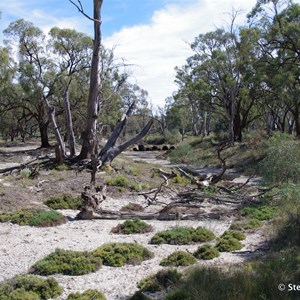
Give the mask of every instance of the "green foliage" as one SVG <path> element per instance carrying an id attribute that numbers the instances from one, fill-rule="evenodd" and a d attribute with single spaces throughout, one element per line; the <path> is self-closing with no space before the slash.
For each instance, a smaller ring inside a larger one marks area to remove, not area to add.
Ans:
<path id="1" fill-rule="evenodd" d="M 106 300 L 106 299 L 105 295 L 101 292 L 97 290 L 91 289 L 89 289 L 82 293 L 72 293 L 68 296 L 67 300 Z"/>
<path id="2" fill-rule="evenodd" d="M 133 220 L 126 220 L 123 224 L 119 224 L 110 231 L 113 233 L 126 234 L 130 234 L 145 233 L 153 231 L 153 227 L 150 225 L 139 219 L 135 219 Z"/>
<path id="3" fill-rule="evenodd" d="M 172 162 L 179 163 L 185 163 L 190 161 L 190 156 L 192 156 L 192 146 L 186 142 L 181 142 L 177 147 L 170 152 L 169 157 Z"/>
<path id="4" fill-rule="evenodd" d="M 112 186 L 124 187 L 128 186 L 129 182 L 128 179 L 119 175 L 116 176 L 116 177 L 108 179 L 107 181 L 106 179 L 106 184 Z"/>
<path id="5" fill-rule="evenodd" d="M 161 261 L 160 264 L 162 266 L 172 266 L 176 267 L 181 266 L 188 266 L 193 264 L 197 262 L 196 258 L 194 256 L 187 252 L 183 251 L 175 251 L 166 258 Z"/>
<path id="6" fill-rule="evenodd" d="M 253 229 L 261 226 L 261 222 L 255 218 L 253 219 L 254 218 L 249 219 L 247 218 L 242 220 L 234 222 L 230 225 L 230 230 L 236 230 L 245 231 Z"/>
<path id="7" fill-rule="evenodd" d="M 48 211 L 29 209 L 25 209 L 10 213 L 0 213 L 0 222 L 12 222 L 13 224 L 17 224 L 22 226 L 29 225 L 29 226 L 44 227 L 56 226 L 62 224 L 66 222 L 66 218 L 61 214 L 55 211 Z"/>
<path id="8" fill-rule="evenodd" d="M 65 171 L 69 170 L 69 169 L 68 165 L 64 164 L 59 164 L 55 166 L 55 170 L 60 171 Z"/>
<path id="9" fill-rule="evenodd" d="M 174 178 L 175 183 L 182 184 L 186 185 L 191 183 L 191 180 L 182 176 L 178 175 Z"/>
<path id="10" fill-rule="evenodd" d="M 133 296 L 128 299 L 129 300 L 150 300 L 153 299 L 148 297 L 141 291 L 137 291 Z"/>
<path id="11" fill-rule="evenodd" d="M 155 292 L 161 291 L 172 286 L 173 286 L 178 283 L 182 276 L 176 269 L 169 269 L 165 270 L 162 270 L 157 273 L 153 275 L 151 275 L 143 279 L 138 283 L 138 287 L 141 291 L 146 292 L 154 293 Z"/>
<path id="12" fill-rule="evenodd" d="M 216 248 L 209 244 L 205 244 L 203 245 L 198 247 L 198 248 L 193 254 L 195 257 L 199 259 L 210 260 L 219 256 L 219 252 Z"/>
<path id="13" fill-rule="evenodd" d="M 29 168 L 25 168 L 21 170 L 20 173 L 20 177 L 24 179 L 28 179 L 31 173 L 31 170 Z"/>
<path id="14" fill-rule="evenodd" d="M 205 299 L 209 300 L 222 299 L 226 300 L 233 299 L 299 299 L 298 292 L 281 291 L 277 290 L 278 282 L 286 284 L 292 282 L 297 282 L 299 275 L 299 248 L 279 252 L 261 260 L 254 260 L 238 268 L 220 271 L 220 268 L 213 268 L 199 267 L 195 268 L 189 272 L 188 276 L 183 278 L 175 290 L 167 295 L 164 299 L 171 300 L 178 300 L 185 299 L 192 300 Z"/>
<path id="15" fill-rule="evenodd" d="M 55 274 L 74 275 L 74 276 L 86 274 L 97 271 L 102 266 L 102 261 L 100 257 L 94 256 L 88 252 L 83 252 L 57 249 L 57 250 L 36 263 L 31 269 L 31 273 L 45 276 Z"/>
<path id="16" fill-rule="evenodd" d="M 80 210 L 82 206 L 82 199 L 79 197 L 74 197 L 73 195 L 69 194 L 63 194 L 60 196 L 52 196 L 48 198 L 48 199 L 44 201 L 44 204 L 53 209 L 69 209 Z"/>
<path id="17" fill-rule="evenodd" d="M 221 238 L 217 240 L 219 241 L 218 242 L 216 246 L 216 249 L 221 252 L 229 252 L 239 250 L 243 247 L 243 245 L 238 239 L 234 238 Z"/>
<path id="18" fill-rule="evenodd" d="M 280 141 L 279 143 L 275 143 L 270 147 L 266 157 L 260 164 L 259 171 L 266 183 L 300 183 L 300 146 L 299 141 Z"/>
<path id="19" fill-rule="evenodd" d="M 139 204 L 130 202 L 130 203 L 124 206 L 119 210 L 123 211 L 144 211 L 144 207 Z"/>
<path id="20" fill-rule="evenodd" d="M 242 232 L 234 230 L 226 230 L 221 237 L 221 238 L 226 239 L 234 238 L 240 241 L 245 239 L 246 237 Z"/>
<path id="21" fill-rule="evenodd" d="M 215 238 L 215 235 L 209 230 L 205 228 L 200 226 L 195 229 L 190 227 L 180 227 L 156 233 L 152 238 L 150 242 L 150 243 L 155 244 L 163 244 L 163 243 L 175 245 L 189 244 L 199 242 L 204 242 L 212 240 Z"/>
<path id="22" fill-rule="evenodd" d="M 256 219 L 260 221 L 273 219 L 274 217 L 278 211 L 279 210 L 275 207 L 273 206 L 261 205 L 263 206 L 251 205 L 247 205 L 241 210 L 241 214 L 244 216 L 248 216 Z"/>
<path id="23" fill-rule="evenodd" d="M 138 244 L 134 243 L 109 243 L 103 245 L 92 251 L 93 257 L 98 257 L 102 259 L 104 265 L 116 267 L 120 267 L 126 264 L 130 264 L 135 265 L 139 264 L 143 261 L 152 258 L 153 254 L 149 250 Z"/>
<path id="24" fill-rule="evenodd" d="M 43 279 L 39 277 L 31 275 L 19 275 L 10 280 L 0 284 L 0 300 L 40 300 L 52 299 L 57 297 L 62 294 L 62 289 L 54 278 Z"/>

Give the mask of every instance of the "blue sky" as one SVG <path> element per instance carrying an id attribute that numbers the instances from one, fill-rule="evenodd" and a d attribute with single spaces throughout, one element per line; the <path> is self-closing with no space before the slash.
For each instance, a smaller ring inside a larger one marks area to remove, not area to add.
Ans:
<path id="1" fill-rule="evenodd" d="M 103 42 L 106 47 L 113 47 L 117 58 L 124 59 L 131 65 L 132 81 L 138 84 L 149 92 L 149 99 L 154 106 L 163 106 L 165 98 L 172 95 L 176 88 L 174 82 L 175 76 L 174 67 L 183 65 L 187 57 L 192 54 L 188 44 L 199 34 L 214 30 L 221 26 L 226 26 L 226 22 L 230 19 L 228 14 L 234 9 L 241 10 L 240 25 L 244 22 L 245 16 L 255 4 L 257 0 L 104 0 L 102 12 L 102 24 Z M 0 10 L 2 14 L 0 21 L 0 45 L 2 44 L 3 36 L 2 32 L 11 22 L 21 18 L 32 22 L 46 33 L 54 26 L 62 28 L 73 28 L 79 31 L 92 35 L 93 26 L 91 21 L 82 16 L 68 0 L 1 0 L 0 5 Z M 93 0 L 81 0 L 86 12 L 92 15 Z M 300 0 L 296 0 L 297 4 Z"/>

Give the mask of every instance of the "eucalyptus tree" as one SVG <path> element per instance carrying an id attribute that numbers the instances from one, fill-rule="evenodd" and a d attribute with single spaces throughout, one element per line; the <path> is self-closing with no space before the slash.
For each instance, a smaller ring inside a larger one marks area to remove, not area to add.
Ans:
<path id="1" fill-rule="evenodd" d="M 279 123 L 282 131 L 284 131 L 287 124 L 290 132 L 293 126 L 297 136 L 300 137 L 300 70 L 300 5 L 296 4 L 291 1 L 273 0 L 260 0 L 248 16 L 250 21 L 261 31 L 261 37 L 259 41 L 263 53 L 262 60 L 264 63 L 264 71 L 267 74 L 264 87 L 272 96 L 268 107 L 271 111 L 273 116 L 273 123 Z"/>
<path id="2" fill-rule="evenodd" d="M 63 95 L 64 109 L 66 121 L 67 132 L 70 151 L 70 157 L 74 157 L 76 153 L 75 146 L 75 136 L 73 126 L 71 107 L 70 100 L 70 90 L 71 84 L 80 73 L 90 68 L 90 59 L 92 46 L 92 42 L 91 38 L 84 34 L 70 29 L 62 29 L 55 27 L 51 29 L 49 34 L 51 37 L 49 44 L 53 49 L 53 54 L 55 54 L 55 60 L 59 76 L 59 85 Z"/>
<path id="3" fill-rule="evenodd" d="M 18 81 L 22 89 L 21 100 L 20 98 L 22 108 L 37 121 L 40 133 L 42 147 L 49 147 L 48 131 L 49 121 L 46 104 L 45 103 L 44 98 L 50 96 L 46 78 L 43 76 L 47 71 L 51 64 L 50 60 L 45 53 L 45 36 L 42 31 L 30 22 L 21 19 L 13 22 L 3 31 L 7 38 L 5 42 L 7 45 L 11 43 L 17 42 L 19 61 L 19 74 Z"/>

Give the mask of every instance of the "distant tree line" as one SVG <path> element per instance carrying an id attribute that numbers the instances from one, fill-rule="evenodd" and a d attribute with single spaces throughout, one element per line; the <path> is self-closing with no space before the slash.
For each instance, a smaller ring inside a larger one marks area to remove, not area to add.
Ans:
<path id="1" fill-rule="evenodd" d="M 183 135 L 187 134 L 196 135 L 208 135 L 212 132 L 225 132 L 229 142 L 242 141 L 244 131 L 256 129 L 265 129 L 270 133 L 275 130 L 300 136 L 300 6 L 291 1 L 269 0 L 258 0 L 256 5 L 248 15 L 247 25 L 241 27 L 235 26 L 238 12 L 234 12 L 231 17 L 230 24 L 225 28 L 219 28 L 214 31 L 198 35 L 190 46 L 194 53 L 191 57 L 187 58 L 185 66 L 176 68 L 176 82 L 179 90 L 172 97 L 168 98 L 163 112 L 165 128 L 178 130 Z"/>

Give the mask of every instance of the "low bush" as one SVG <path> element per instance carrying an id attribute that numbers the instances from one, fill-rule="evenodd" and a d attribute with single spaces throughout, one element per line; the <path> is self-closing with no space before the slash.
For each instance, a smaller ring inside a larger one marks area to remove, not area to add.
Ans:
<path id="1" fill-rule="evenodd" d="M 230 237 L 232 238 L 220 238 L 218 241 L 217 246 L 216 244 L 216 249 L 221 252 L 229 252 L 239 250 L 243 247 L 243 245 L 238 239 L 234 238 Z"/>
<path id="2" fill-rule="evenodd" d="M 127 299 L 130 300 L 152 300 L 152 298 L 150 298 L 147 296 L 141 291 L 138 291 L 134 293 L 134 295 Z"/>
<path id="3" fill-rule="evenodd" d="M 106 180 L 106 184 L 111 186 L 124 187 L 128 186 L 129 182 L 128 179 L 119 175 L 118 175 L 113 178 L 108 179 Z"/>
<path id="4" fill-rule="evenodd" d="M 204 242 L 212 240 L 215 238 L 215 235 L 209 230 L 205 228 L 200 226 L 195 229 L 190 227 L 180 227 L 156 233 L 152 238 L 150 242 L 150 243 L 155 244 L 164 244 L 162 243 L 176 245 L 189 244 L 199 242 Z"/>
<path id="5" fill-rule="evenodd" d="M 169 155 L 171 162 L 178 163 L 186 163 L 190 162 L 190 157 L 192 153 L 192 146 L 189 144 L 185 142 L 181 142 L 175 149 L 171 151 Z"/>
<path id="6" fill-rule="evenodd" d="M 126 220 L 123 224 L 119 224 L 111 230 L 112 233 L 125 234 L 130 234 L 145 233 L 153 231 L 153 227 L 150 225 L 139 219 L 135 219 L 133 220 Z"/>
<path id="7" fill-rule="evenodd" d="M 9 213 L 0 213 L 0 222 L 9 222 L 23 226 L 27 225 L 31 226 L 42 227 L 47 227 L 60 225 L 66 222 L 66 218 L 61 214 L 55 211 L 48 211 L 32 209 L 24 209 L 15 212 Z"/>
<path id="8" fill-rule="evenodd" d="M 234 222 L 231 224 L 229 229 L 231 230 L 235 230 L 244 231 L 250 230 L 261 226 L 261 221 L 260 221 L 256 219 L 247 219 L 249 218 Z"/>
<path id="9" fill-rule="evenodd" d="M 241 215 L 254 218 L 260 221 L 273 219 L 276 214 L 278 210 L 276 207 L 272 206 L 262 205 L 263 206 L 253 205 L 246 205 L 241 211 Z"/>
<path id="10" fill-rule="evenodd" d="M 57 249 L 57 250 L 36 263 L 31 269 L 30 272 L 39 275 L 45 276 L 55 274 L 74 275 L 74 276 L 86 274 L 97 271 L 102 266 L 102 261 L 100 257 L 94 257 L 91 253 L 87 252 L 83 252 Z"/>
<path id="11" fill-rule="evenodd" d="M 73 195 L 69 194 L 62 194 L 64 195 L 56 196 L 52 196 L 48 198 L 48 199 L 44 201 L 44 204 L 53 209 L 69 209 L 80 210 L 82 206 L 82 199 L 79 197 L 74 197 Z"/>
<path id="12" fill-rule="evenodd" d="M 82 293 L 72 293 L 68 296 L 67 300 L 106 300 L 106 299 L 105 295 L 101 292 L 97 290 L 91 289 L 89 289 Z"/>
<path id="13" fill-rule="evenodd" d="M 222 234 L 221 238 L 226 239 L 234 238 L 240 241 L 245 239 L 246 238 L 245 234 L 242 233 L 242 232 L 234 230 L 227 230 Z"/>
<path id="14" fill-rule="evenodd" d="M 194 256 L 187 252 L 183 251 L 175 251 L 166 258 L 161 261 L 160 264 L 162 266 L 172 266 L 176 267 L 181 266 L 188 266 L 193 264 L 197 262 L 196 258 Z"/>
<path id="15" fill-rule="evenodd" d="M 123 211 L 144 211 L 144 207 L 139 204 L 130 202 L 130 203 L 124 206 L 119 210 Z"/>
<path id="16" fill-rule="evenodd" d="M 215 258 L 219 256 L 219 252 L 216 248 L 209 244 L 205 244 L 201 246 L 192 254 L 198 259 L 209 260 L 210 260 Z"/>
<path id="17" fill-rule="evenodd" d="M 271 140 L 269 143 L 269 149 L 267 155 L 264 159 L 260 164 L 259 169 L 261 175 L 266 183 L 300 183 L 300 152 L 299 141 L 287 140 L 281 140 L 277 141 Z"/>
<path id="18" fill-rule="evenodd" d="M 168 269 L 166 270 L 162 270 L 157 273 L 153 275 L 151 275 L 143 279 L 138 283 L 138 287 L 140 291 L 153 293 L 156 292 L 161 291 L 165 289 L 175 285 L 178 283 L 182 276 L 176 269 Z"/>
<path id="19" fill-rule="evenodd" d="M 93 257 L 98 257 L 102 259 L 104 265 L 115 267 L 120 267 L 126 264 L 131 264 L 135 265 L 139 264 L 143 261 L 152 258 L 153 254 L 149 250 L 138 244 L 134 243 L 109 243 L 103 245 L 92 251 Z"/>
<path id="20" fill-rule="evenodd" d="M 31 275 L 19 275 L 1 284 L 0 285 L 0 300 L 40 300 L 53 299 L 57 297 L 62 294 L 62 289 L 54 278 L 43 279 L 39 277 Z"/>

